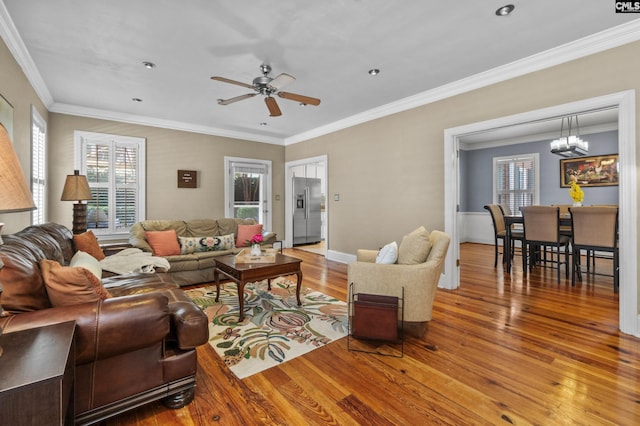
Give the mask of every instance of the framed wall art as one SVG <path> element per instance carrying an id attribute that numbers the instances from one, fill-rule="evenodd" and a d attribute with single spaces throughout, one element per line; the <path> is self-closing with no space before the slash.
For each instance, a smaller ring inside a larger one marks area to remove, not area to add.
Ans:
<path id="1" fill-rule="evenodd" d="M 618 154 L 603 155 L 565 159 L 560 159 L 560 187 L 570 187 L 571 179 L 575 179 L 579 185 L 587 187 L 600 186 L 618 186 L 619 168 Z"/>

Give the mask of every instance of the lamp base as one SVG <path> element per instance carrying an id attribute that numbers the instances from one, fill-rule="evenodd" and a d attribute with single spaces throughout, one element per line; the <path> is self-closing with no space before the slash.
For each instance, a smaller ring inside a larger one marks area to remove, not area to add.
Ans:
<path id="1" fill-rule="evenodd" d="M 80 234 L 86 232 L 87 228 L 87 204 L 79 202 L 73 204 L 73 226 L 72 230 L 73 234 Z"/>

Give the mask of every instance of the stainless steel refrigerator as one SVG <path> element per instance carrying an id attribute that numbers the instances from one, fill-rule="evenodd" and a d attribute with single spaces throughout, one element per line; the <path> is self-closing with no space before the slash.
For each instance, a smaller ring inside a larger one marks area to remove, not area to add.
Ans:
<path id="1" fill-rule="evenodd" d="M 311 178 L 295 177 L 293 180 L 294 207 L 293 222 L 293 244 L 297 245 L 317 243 L 321 241 L 321 228 L 322 224 L 321 215 L 321 179 Z"/>

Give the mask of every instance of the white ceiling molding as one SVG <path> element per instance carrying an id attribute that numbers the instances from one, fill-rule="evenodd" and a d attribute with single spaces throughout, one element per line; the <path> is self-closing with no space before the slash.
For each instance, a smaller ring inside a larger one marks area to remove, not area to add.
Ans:
<path id="1" fill-rule="evenodd" d="M 464 93 L 564 63 L 636 41 L 640 40 L 640 19 L 623 24 L 612 29 L 603 31 L 575 41 L 487 71 L 398 101 L 350 117 L 285 139 L 285 145 L 289 145 L 318 137 L 359 124 L 418 107 Z"/>
<path id="2" fill-rule="evenodd" d="M 50 112 L 66 114 L 84 117 L 116 121 L 121 122 L 169 129 L 230 138 L 266 143 L 277 145 L 283 145 L 283 139 L 250 133 L 197 125 L 193 124 L 161 119 L 90 108 L 58 103 L 54 103 L 49 109 Z"/>

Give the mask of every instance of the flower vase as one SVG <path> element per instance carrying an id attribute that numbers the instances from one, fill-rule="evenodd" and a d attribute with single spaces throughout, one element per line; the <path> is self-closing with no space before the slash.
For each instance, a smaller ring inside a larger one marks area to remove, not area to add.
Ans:
<path id="1" fill-rule="evenodd" d="M 260 256 L 261 254 L 261 248 L 259 244 L 253 244 L 251 248 L 250 255 L 253 256 Z"/>
<path id="2" fill-rule="evenodd" d="M 582 206 L 582 202 L 576 201 L 574 203 L 573 201 L 573 205 L 574 207 L 578 207 Z"/>

